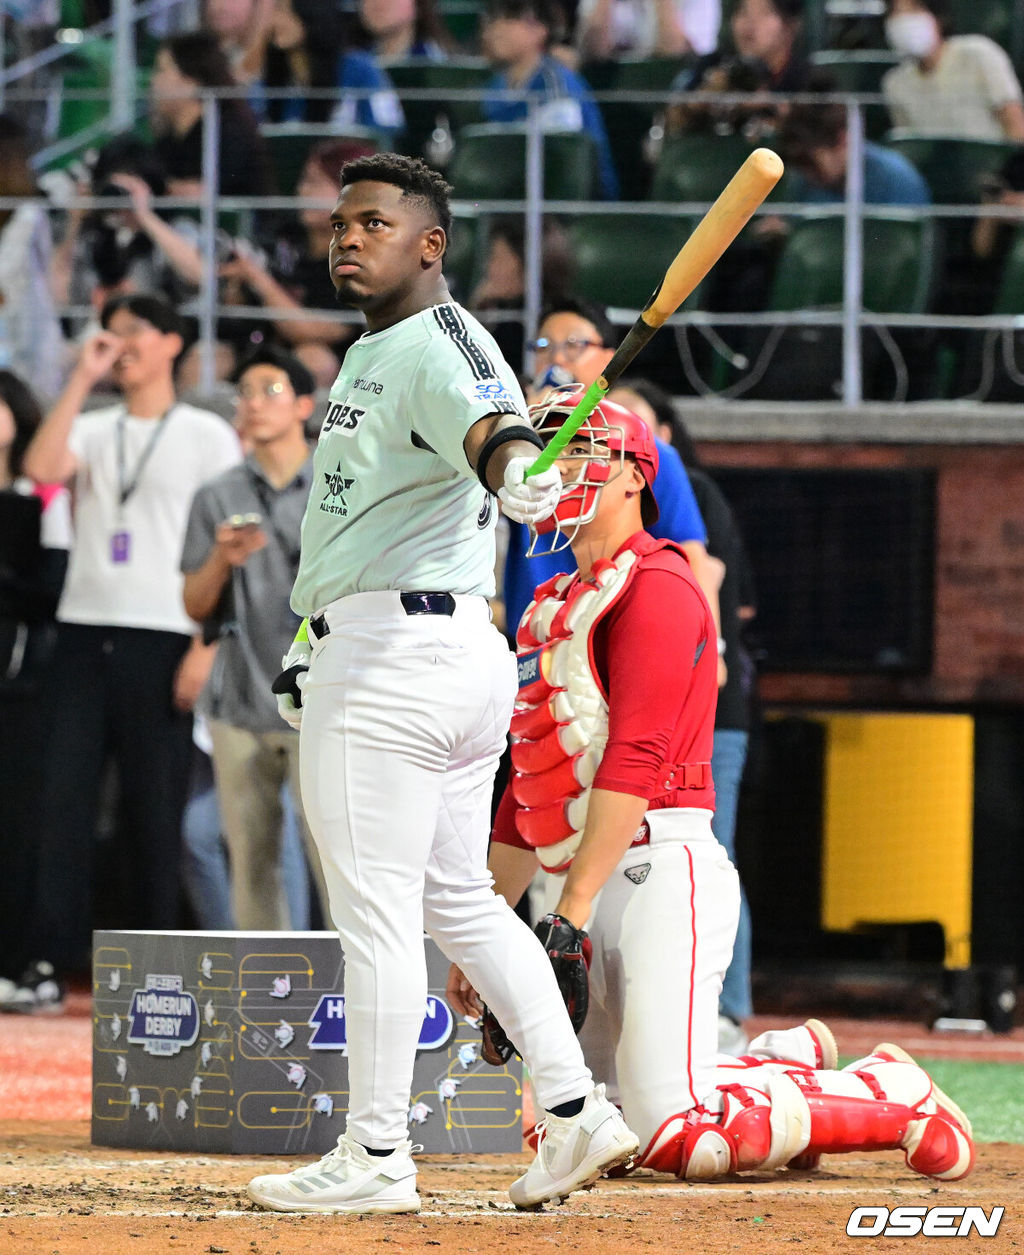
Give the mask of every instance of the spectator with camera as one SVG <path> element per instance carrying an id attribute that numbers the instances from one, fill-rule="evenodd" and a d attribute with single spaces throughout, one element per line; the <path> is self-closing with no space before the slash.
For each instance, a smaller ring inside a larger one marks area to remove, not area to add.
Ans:
<path id="1" fill-rule="evenodd" d="M 673 92 L 697 91 L 775 94 L 803 92 L 806 88 L 811 70 L 802 50 L 804 0 L 740 0 L 729 21 L 734 53 L 720 47 L 680 73 L 670 87 Z M 771 130 L 778 105 L 714 105 L 673 101 L 666 113 L 666 132 L 703 129 L 731 132 L 754 128 L 748 138 L 755 139 Z"/>

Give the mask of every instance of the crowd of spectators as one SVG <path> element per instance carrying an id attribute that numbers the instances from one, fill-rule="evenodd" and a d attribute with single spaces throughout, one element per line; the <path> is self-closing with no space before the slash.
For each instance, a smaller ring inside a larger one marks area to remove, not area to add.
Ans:
<path id="1" fill-rule="evenodd" d="M 68 190 L 105 202 L 90 209 L 39 206 L 53 186 L 33 165 L 33 115 L 0 114 L 0 692 L 4 709 L 0 791 L 10 802 L 2 836 L 9 906 L 0 910 L 0 996 L 44 997 L 58 970 L 82 963 L 94 901 L 96 827 L 115 765 L 115 842 L 143 924 L 178 924 L 183 865 L 195 919 L 279 927 L 305 919 L 299 899 L 319 877 L 303 860 L 301 801 L 287 790 L 294 747 L 257 697 L 225 702 L 223 685 L 259 677 L 292 634 L 285 587 L 306 465 L 304 431 L 315 391 L 330 387 L 358 326 L 338 312 L 327 270 L 331 209 L 342 163 L 380 146 L 401 146 L 414 100 L 402 104 L 388 68 L 480 54 L 491 68 L 480 99 L 481 121 L 521 124 L 531 92 L 545 130 L 588 134 L 598 157 L 600 197 L 636 201 L 647 191 L 621 183 L 606 113 L 587 80 L 593 65 L 627 57 L 679 62 L 650 121 L 664 136 L 733 136 L 778 147 L 790 167 L 787 199 L 812 206 L 844 199 L 851 151 L 844 105 L 786 102 L 788 94 L 835 90 L 810 59 L 802 0 L 737 0 L 723 26 L 719 0 L 582 0 L 574 10 L 551 0 L 487 0 L 473 46 L 457 45 L 433 0 L 207 0 L 174 8 L 149 30 L 154 44 L 145 118 L 135 132 L 110 138 L 63 178 Z M 974 285 L 967 312 L 983 312 L 1024 205 L 1024 116 L 1019 82 L 1008 54 L 986 36 L 953 34 L 945 0 L 886 0 L 885 39 L 901 59 L 879 81 L 892 125 L 935 137 L 1004 141 L 1009 146 L 986 195 L 1005 216 L 978 218 L 952 262 Z M 582 381 L 609 356 L 616 334 L 601 314 L 573 298 L 572 218 L 546 218 L 542 278 L 547 316 L 532 345 L 524 344 L 525 259 L 522 217 L 493 218 L 460 298 L 489 320 L 511 361 L 531 360 L 536 380 L 555 367 Z M 709 289 L 712 309 L 763 308 L 790 223 L 773 215 L 751 229 Z M 257 198 L 255 210 L 220 217 L 214 275 L 208 275 L 200 224 L 205 123 L 203 89 L 237 88 L 219 107 L 218 195 Z M 882 139 L 864 145 L 864 200 L 869 207 L 927 207 L 934 196 L 924 172 Z M 219 416 L 182 398 L 196 378 L 196 296 L 217 282 L 216 375 L 239 396 L 237 433 Z M 258 200 L 284 191 L 265 128 L 287 122 L 326 128 L 304 154 L 294 191 L 305 203 L 293 211 L 264 211 Z M 259 782 L 260 850 L 244 847 L 252 816 L 238 805 L 219 806 L 197 742 L 212 752 L 213 779 L 237 801 L 241 781 Z M 700 513 L 680 528 L 713 601 L 719 594 Z M 656 385 L 634 395 L 684 448 Z M 523 536 L 511 535 L 507 581 L 522 584 Z M 260 639 L 263 671 L 237 653 L 248 632 Z M 692 92 L 751 94 L 745 103 L 689 101 Z M 675 363 L 657 376 L 671 393 L 690 390 Z M 232 508 L 230 497 L 253 490 L 259 509 Z M 13 986 L 29 959 L 37 963 L 32 983 Z M 272 600 L 272 645 L 258 619 Z M 629 264 L 628 225 L 616 265 Z M 743 597 L 727 585 L 730 619 Z M 228 519 L 260 515 L 239 531 Z"/>

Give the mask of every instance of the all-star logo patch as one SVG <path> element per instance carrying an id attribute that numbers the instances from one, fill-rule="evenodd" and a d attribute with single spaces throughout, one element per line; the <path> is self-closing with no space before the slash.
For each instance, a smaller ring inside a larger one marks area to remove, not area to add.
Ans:
<path id="1" fill-rule="evenodd" d="M 624 875 L 632 882 L 637 885 L 644 883 L 651 869 L 651 863 L 645 863 L 624 870 Z"/>
<path id="2" fill-rule="evenodd" d="M 327 494 L 320 504 L 321 511 L 332 514 L 347 517 L 349 509 L 344 493 L 351 488 L 354 483 L 354 478 L 344 476 L 339 461 L 334 472 L 324 472 L 324 478 L 327 488 Z"/>

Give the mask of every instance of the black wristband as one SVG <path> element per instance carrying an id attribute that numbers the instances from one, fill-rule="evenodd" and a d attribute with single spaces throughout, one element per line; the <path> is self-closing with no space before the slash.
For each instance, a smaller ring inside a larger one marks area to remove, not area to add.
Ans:
<path id="1" fill-rule="evenodd" d="M 500 430 L 489 437 L 482 448 L 479 455 L 476 470 L 479 479 L 486 491 L 493 492 L 486 479 L 486 472 L 489 461 L 494 452 L 503 445 L 513 440 L 524 440 L 541 450 L 545 448 L 544 441 L 533 428 L 525 424 L 518 424 Z"/>

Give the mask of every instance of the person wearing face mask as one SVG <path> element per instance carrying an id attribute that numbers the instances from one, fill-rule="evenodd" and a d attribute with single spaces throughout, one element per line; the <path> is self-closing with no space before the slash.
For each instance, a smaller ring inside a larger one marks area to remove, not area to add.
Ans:
<path id="1" fill-rule="evenodd" d="M 906 59 L 883 77 L 882 88 L 893 124 L 922 133 L 971 139 L 1024 141 L 1024 110 L 1021 87 L 1006 51 L 983 34 L 951 35 L 948 0 L 887 0 L 886 35 L 889 45 Z"/>

